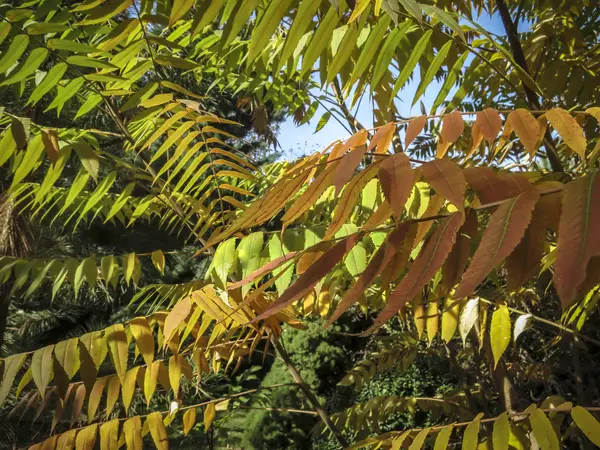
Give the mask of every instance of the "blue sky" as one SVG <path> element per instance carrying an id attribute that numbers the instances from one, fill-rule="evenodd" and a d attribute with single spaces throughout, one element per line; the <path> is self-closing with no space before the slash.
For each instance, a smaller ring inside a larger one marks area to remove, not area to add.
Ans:
<path id="1" fill-rule="evenodd" d="M 325 148 L 333 141 L 346 138 L 350 135 L 338 122 L 331 118 L 325 127 L 315 134 L 314 131 L 320 118 L 325 112 L 324 108 L 319 108 L 309 123 L 299 126 L 294 125 L 291 116 L 281 125 L 278 139 L 283 151 L 282 159 L 292 159 L 303 154 L 309 154 Z M 420 114 L 419 101 L 413 108 L 410 105 L 420 79 L 416 76 L 400 93 L 400 99 L 396 103 L 399 113 L 405 117 Z M 353 111 L 361 124 L 366 127 L 373 127 L 372 104 L 366 93 L 359 108 Z M 491 32 L 500 35 L 505 35 L 504 30 L 499 16 L 482 15 L 478 20 L 479 24 Z M 421 99 L 429 111 L 440 87 L 440 83 L 432 82 Z"/>

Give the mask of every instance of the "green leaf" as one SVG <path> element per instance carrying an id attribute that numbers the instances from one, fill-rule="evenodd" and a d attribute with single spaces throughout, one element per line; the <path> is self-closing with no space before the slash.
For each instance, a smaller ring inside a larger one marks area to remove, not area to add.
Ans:
<path id="1" fill-rule="evenodd" d="M 267 3 L 267 10 L 259 17 L 259 21 L 253 30 L 248 49 L 248 64 L 252 63 L 256 58 L 266 47 L 268 42 L 292 4 L 292 0 L 279 0 L 279 1 Z"/>
<path id="2" fill-rule="evenodd" d="M 17 145 L 14 138 L 13 139 L 12 129 L 8 128 L 4 133 L 0 142 L 0 149 L 3 149 L 0 153 L 0 167 L 14 154 L 17 149 Z"/>
<path id="3" fill-rule="evenodd" d="M 314 63 L 326 48 L 337 25 L 339 20 L 337 10 L 332 5 L 322 20 L 313 36 L 307 49 L 303 56 L 302 61 L 301 75 L 303 76 L 312 70 Z"/>
<path id="4" fill-rule="evenodd" d="M 315 133 L 319 131 L 327 124 L 331 117 L 331 112 L 328 111 L 324 113 L 319 120 L 319 121 L 315 130 Z"/>
<path id="5" fill-rule="evenodd" d="M 27 32 L 31 35 L 39 35 L 43 34 L 60 32 L 68 30 L 69 26 L 65 24 L 55 23 L 48 23 L 42 22 L 40 23 L 33 23 L 26 27 Z"/>
<path id="6" fill-rule="evenodd" d="M 435 113 L 436 109 L 440 106 L 447 96 L 456 81 L 461 70 L 467 58 L 470 53 L 466 50 L 461 56 L 455 63 L 448 74 L 445 81 L 440 90 L 432 106 L 432 114 Z"/>
<path id="7" fill-rule="evenodd" d="M 154 58 L 155 62 L 161 65 L 168 67 L 174 67 L 186 70 L 191 70 L 197 68 L 198 64 L 192 61 L 173 56 L 166 55 L 162 55 Z"/>
<path id="8" fill-rule="evenodd" d="M 232 41 L 236 38 L 247 22 L 249 18 L 261 1 L 262 0 L 243 0 L 236 6 L 236 10 L 232 14 L 232 18 L 228 20 L 223 32 L 224 39 L 222 47 L 227 48 Z"/>
<path id="9" fill-rule="evenodd" d="M 494 450 L 508 450 L 509 446 L 510 432 L 510 425 L 508 416 L 507 412 L 503 412 L 497 419 L 494 424 L 493 433 L 493 446 Z"/>
<path id="10" fill-rule="evenodd" d="M 510 314 L 507 306 L 503 304 L 498 307 L 498 308 L 493 314 L 491 322 L 490 338 L 491 342 L 492 351 L 494 358 L 494 367 L 496 367 L 500 358 L 510 343 L 511 333 L 511 329 Z"/>
<path id="11" fill-rule="evenodd" d="M 264 236 L 262 232 L 254 232 L 241 240 L 237 250 L 238 255 L 241 265 L 243 278 L 244 277 L 256 270 L 261 266 L 261 253 L 264 241 Z"/>
<path id="12" fill-rule="evenodd" d="M 284 265 L 278 268 L 273 271 L 273 276 L 277 277 L 281 272 L 285 272 L 280 276 L 279 276 L 275 282 L 277 291 L 280 295 L 288 288 L 291 282 L 294 270 L 293 265 Z M 268 245 L 269 253 L 269 257 L 271 261 L 280 257 L 289 252 L 289 250 L 283 241 L 281 241 L 278 234 L 276 232 L 269 241 Z"/>
<path id="13" fill-rule="evenodd" d="M 366 269 L 367 258 L 366 251 L 363 245 L 360 242 L 350 250 L 344 260 L 344 264 L 351 275 L 355 277 L 361 273 Z M 345 224 L 335 235 L 336 238 L 341 238 L 358 232 L 358 227 L 353 224 Z"/>
<path id="14" fill-rule="evenodd" d="M 66 71 L 68 67 L 66 63 L 61 62 L 53 66 L 43 79 L 41 83 L 37 85 L 37 86 L 32 93 L 28 101 L 28 104 L 35 104 L 46 94 L 54 87 L 55 87 L 62 78 Z"/>
<path id="15" fill-rule="evenodd" d="M 236 242 L 236 238 L 231 238 L 220 244 L 216 250 L 212 264 L 214 268 L 217 277 L 221 282 L 224 288 L 227 284 L 227 278 L 236 261 L 236 254 L 235 250 Z"/>
<path id="16" fill-rule="evenodd" d="M 399 44 L 408 32 L 414 28 L 412 22 L 409 18 L 399 26 L 393 29 L 386 39 L 376 61 L 371 79 L 371 91 L 378 84 L 382 76 L 389 70 L 389 66 Z"/>
<path id="17" fill-rule="evenodd" d="M 90 93 L 83 105 L 79 108 L 74 118 L 74 119 L 78 119 L 78 118 L 83 116 L 92 110 L 98 105 L 102 102 L 102 96 L 98 94 L 94 93 Z"/>
<path id="18" fill-rule="evenodd" d="M 136 262 L 136 256 L 134 252 L 124 255 L 122 263 L 123 273 L 125 283 L 128 285 L 132 277 L 134 270 Z"/>
<path id="19" fill-rule="evenodd" d="M 13 177 L 13 186 L 20 182 L 31 172 L 36 168 L 41 159 L 40 156 L 42 156 L 44 152 L 44 147 L 41 134 L 34 137 L 29 143 L 25 154 L 20 164 Z"/>
<path id="20" fill-rule="evenodd" d="M 109 69 L 118 69 L 118 67 L 108 62 L 93 58 L 85 56 L 77 55 L 70 56 L 66 59 L 66 63 L 82 67 L 92 68 Z"/>
<path id="21" fill-rule="evenodd" d="M 403 68 L 394 85 L 390 100 L 390 104 L 398 92 L 404 85 L 414 70 L 426 47 L 431 37 L 433 30 L 430 29 L 420 38 Z"/>
<path id="22" fill-rule="evenodd" d="M 1 22 L 0 23 L 0 44 L 3 42 L 8 35 L 11 29 L 11 24 L 7 22 L 3 21 Z"/>
<path id="23" fill-rule="evenodd" d="M 46 44 L 49 48 L 55 50 L 59 50 L 70 51 L 76 53 L 93 53 L 100 51 L 95 47 L 90 45 L 77 42 L 72 40 L 66 39 L 49 39 Z"/>
<path id="24" fill-rule="evenodd" d="M 0 61 L 0 74 L 6 73 L 19 59 L 26 49 L 29 43 L 29 36 L 22 34 L 15 37 L 11 42 L 9 48 L 5 50 L 4 55 Z"/>
<path id="25" fill-rule="evenodd" d="M 449 28 L 453 30 L 461 38 L 463 42 L 466 42 L 466 38 L 462 29 L 455 18 L 450 14 L 444 11 L 437 7 L 429 5 L 421 4 L 422 10 L 433 19 L 436 19 L 440 21 Z"/>
<path id="26" fill-rule="evenodd" d="M 274 71 L 276 74 L 293 54 L 302 36 L 303 36 L 316 13 L 322 1 L 323 0 L 313 0 L 311 1 L 305 1 L 300 3 L 293 23 L 286 38 L 284 46 Z"/>
<path id="27" fill-rule="evenodd" d="M 80 160 L 82 165 L 89 174 L 97 181 L 99 168 L 100 161 L 98 156 L 91 146 L 84 142 L 73 143 L 73 147 L 76 153 Z"/>
<path id="28" fill-rule="evenodd" d="M 108 255 L 101 258 L 101 271 L 102 277 L 107 284 L 109 283 L 112 278 L 115 271 L 118 267 L 116 263 L 115 259 L 113 255 Z"/>
<path id="29" fill-rule="evenodd" d="M 185 16 L 187 12 L 191 9 L 195 2 L 195 0 L 174 0 L 171 9 L 169 20 L 169 26 L 171 26 L 177 22 L 180 19 Z"/>
<path id="30" fill-rule="evenodd" d="M 347 86 L 350 87 L 361 77 L 375 56 L 391 21 L 391 16 L 387 15 L 378 20 L 377 24 L 373 29 L 361 50 L 360 55 L 354 67 Z"/>
<path id="31" fill-rule="evenodd" d="M 421 96 L 432 81 L 434 77 L 439 70 L 447 56 L 450 49 L 452 45 L 452 41 L 448 41 L 440 50 L 435 57 L 428 69 L 424 77 L 422 78 L 414 97 L 411 106 L 413 106 Z"/>
<path id="32" fill-rule="evenodd" d="M 60 112 L 67 101 L 75 95 L 83 85 L 85 81 L 82 77 L 80 77 L 71 80 L 66 86 L 59 86 L 58 91 L 56 96 L 52 102 L 45 111 L 48 111 L 54 108 L 57 108 L 57 114 L 60 115 Z"/>
<path id="33" fill-rule="evenodd" d="M 590 441 L 592 441 L 596 446 L 600 447 L 600 422 L 588 411 L 584 408 L 576 405 L 571 411 L 571 415 L 575 423 Z M 0 398 L 0 405 L 2 404 L 1 397 Z"/>
<path id="34" fill-rule="evenodd" d="M 413 17 L 420 25 L 422 22 L 422 10 L 420 6 L 413 0 L 398 0 L 400 4 L 404 7 L 411 17 Z"/>
<path id="35" fill-rule="evenodd" d="M 198 9 L 198 11 L 202 11 L 202 14 L 198 14 L 194 20 L 194 24 L 192 26 L 192 36 L 202 31 L 203 28 L 210 23 L 211 23 L 221 10 L 225 0 L 209 0 L 203 2 Z M 248 16 L 250 15 L 251 11 L 248 11 Z"/>
<path id="36" fill-rule="evenodd" d="M 28 57 L 21 67 L 19 71 L 13 74 L 8 78 L 0 84 L 0 86 L 10 85 L 24 80 L 36 71 L 46 58 L 48 54 L 48 50 L 40 47 L 33 50 Z"/>

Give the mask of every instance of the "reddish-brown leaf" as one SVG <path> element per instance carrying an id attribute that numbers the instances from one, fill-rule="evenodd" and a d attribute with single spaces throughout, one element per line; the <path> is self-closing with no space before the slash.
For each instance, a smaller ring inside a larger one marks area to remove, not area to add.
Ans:
<path id="1" fill-rule="evenodd" d="M 528 192 L 524 192 L 513 198 L 502 203 L 491 216 L 478 248 L 467 271 L 465 272 L 455 293 L 455 298 L 459 299 L 471 295 L 488 274 L 495 268 L 511 253 L 521 240 L 530 221 L 533 210 L 539 197 L 538 191 L 532 188 Z"/>
<path id="2" fill-rule="evenodd" d="M 505 126 L 510 130 L 514 130 L 517 136 L 525 148 L 531 156 L 535 155 L 538 147 L 538 139 L 540 131 L 540 127 L 538 122 L 532 114 L 527 109 L 517 109 L 508 115 Z"/>
<path id="3" fill-rule="evenodd" d="M 586 269 L 591 258 L 600 255 L 600 176 L 597 171 L 567 184 L 564 191 L 557 246 L 557 253 L 554 282 L 564 309 L 572 304 L 576 297 L 577 290 L 586 277 Z"/>
<path id="4" fill-rule="evenodd" d="M 374 331 L 392 317 L 419 293 L 425 284 L 430 280 L 445 261 L 454 244 L 457 232 L 464 221 L 464 214 L 456 213 L 443 219 L 439 224 L 427 242 L 410 268 L 406 276 L 399 284 L 388 298 L 385 307 L 367 333 Z"/>
<path id="5" fill-rule="evenodd" d="M 459 139 L 462 134 L 464 130 L 464 122 L 461 114 L 457 109 L 451 113 L 445 116 L 443 120 L 441 135 L 443 142 L 450 144 L 455 142 Z"/>
<path id="6" fill-rule="evenodd" d="M 404 239 L 410 227 L 410 223 L 403 223 L 395 230 L 389 234 L 386 240 L 377 251 L 363 272 L 353 286 L 344 295 L 333 314 L 329 319 L 325 326 L 327 327 L 340 317 L 361 295 L 389 263 L 396 252 L 396 248 Z"/>
<path id="7" fill-rule="evenodd" d="M 84 384 L 80 384 L 76 390 L 72 406 L 72 410 L 71 423 L 74 423 L 78 419 L 81 414 L 82 409 L 86 394 L 86 389 Z"/>
<path id="8" fill-rule="evenodd" d="M 447 159 L 436 159 L 421 165 L 423 175 L 429 184 L 440 194 L 455 205 L 460 211 L 464 211 L 464 203 L 467 184 L 463 171 L 454 163 Z"/>
<path id="9" fill-rule="evenodd" d="M 531 190 L 533 185 L 529 182 L 525 176 L 517 174 L 507 174 L 499 173 L 488 167 L 477 167 L 473 168 L 468 168 L 463 171 L 468 183 L 473 189 L 483 204 L 498 202 L 518 195 Z"/>
<path id="10" fill-rule="evenodd" d="M 58 137 L 55 131 L 51 129 L 43 129 L 42 132 L 42 139 L 44 147 L 50 161 L 54 164 L 58 160 L 60 149 L 58 142 Z"/>
<path id="11" fill-rule="evenodd" d="M 422 131 L 427 121 L 427 117 L 423 115 L 414 119 L 409 122 L 405 135 L 405 147 L 407 148 L 412 142 Z"/>
<path id="12" fill-rule="evenodd" d="M 478 113 L 474 126 L 477 125 L 481 133 L 487 140 L 491 144 L 496 138 L 502 127 L 502 121 L 499 115 L 495 109 L 491 108 L 487 108 L 482 111 Z"/>
<path id="13" fill-rule="evenodd" d="M 335 172 L 334 179 L 334 183 L 336 190 L 336 196 L 337 196 L 345 184 L 351 179 L 354 172 L 362 160 L 366 152 L 366 148 L 364 145 L 351 151 L 342 158 L 338 167 Z"/>
<path id="14" fill-rule="evenodd" d="M 394 137 L 394 134 L 396 130 L 396 125 L 393 123 L 389 123 L 382 127 L 379 128 L 369 143 L 368 150 L 366 151 L 371 151 L 375 146 L 376 148 L 375 153 L 379 154 L 383 154 L 387 153 L 387 151 Z"/>
<path id="15" fill-rule="evenodd" d="M 411 223 L 401 242 L 392 242 L 395 248 L 395 252 L 391 260 L 383 270 L 380 277 L 382 289 L 386 289 L 388 285 L 396 280 L 403 274 L 405 269 L 408 264 L 411 253 L 415 244 L 415 239 L 418 228 L 415 223 Z"/>
<path id="16" fill-rule="evenodd" d="M 380 165 L 378 176 L 380 180 L 383 193 L 393 209 L 397 217 L 401 217 L 404 209 L 404 206 L 410 195 L 414 182 L 414 174 L 407 156 L 402 153 L 398 153 L 388 158 Z"/>
<path id="17" fill-rule="evenodd" d="M 536 206 L 533 212 L 531 221 L 522 240 L 510 255 L 506 258 L 507 279 L 507 283 L 509 290 L 513 291 L 517 289 L 534 276 L 539 269 L 544 252 L 545 237 L 547 229 L 552 227 L 552 221 L 557 209 L 560 211 L 560 193 L 542 196 Z"/>
<path id="18" fill-rule="evenodd" d="M 235 283 L 231 284 L 226 288 L 229 290 L 233 290 L 243 286 L 253 281 L 261 278 L 281 265 L 293 259 L 298 252 L 293 251 L 285 254 L 269 262 L 258 269 L 251 273 L 245 278 Z"/>
<path id="19" fill-rule="evenodd" d="M 456 242 L 444 264 L 442 270 L 442 284 L 448 292 L 458 283 L 466 267 L 471 250 L 471 245 L 477 232 L 477 213 L 472 209 L 467 216 L 465 221 L 458 233 Z"/>
<path id="20" fill-rule="evenodd" d="M 163 333 L 164 337 L 163 348 L 166 347 L 169 341 L 183 320 L 185 320 L 190 313 L 193 302 L 192 296 L 187 296 L 177 302 L 166 318 L 164 324 Z"/>
<path id="21" fill-rule="evenodd" d="M 336 243 L 313 264 L 273 303 L 262 313 L 251 322 L 259 321 L 274 315 L 281 311 L 311 291 L 318 282 L 322 278 L 339 263 L 342 259 L 355 245 L 361 237 L 361 233 L 350 235 Z"/>

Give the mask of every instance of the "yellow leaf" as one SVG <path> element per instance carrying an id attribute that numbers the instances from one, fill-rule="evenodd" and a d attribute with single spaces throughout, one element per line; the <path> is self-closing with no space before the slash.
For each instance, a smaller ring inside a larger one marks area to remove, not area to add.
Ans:
<path id="1" fill-rule="evenodd" d="M 209 403 L 206 407 L 203 419 L 205 431 L 209 430 L 214 420 L 216 415 L 216 411 L 214 403 Z"/>
<path id="2" fill-rule="evenodd" d="M 127 336 L 123 324 L 116 324 L 106 329 L 106 338 L 108 346 L 116 372 L 122 382 L 127 371 L 128 355 L 128 345 Z"/>
<path id="3" fill-rule="evenodd" d="M 541 449 L 548 450 L 560 450 L 560 445 L 552 424 L 544 412 L 534 407 L 529 418 L 533 433 Z"/>
<path id="4" fill-rule="evenodd" d="M 165 262 L 165 257 L 162 251 L 161 250 L 157 250 L 151 253 L 151 255 L 152 261 L 157 270 L 163 275 L 164 274 Z"/>
<path id="5" fill-rule="evenodd" d="M 72 378 L 79 368 L 80 363 L 77 350 L 79 341 L 77 338 L 73 338 L 66 341 L 62 341 L 56 344 L 54 349 L 55 357 L 64 370 L 69 379 Z"/>
<path id="6" fill-rule="evenodd" d="M 142 436 L 142 428 L 141 419 L 138 415 L 124 422 L 123 428 L 123 432 L 125 436 L 126 446 L 127 444 L 127 450 L 142 450 L 143 441 Z"/>
<path id="7" fill-rule="evenodd" d="M 151 366 L 148 367 L 145 373 L 144 382 L 144 393 L 147 403 L 149 403 L 155 391 L 158 379 L 159 368 L 163 361 L 154 361 Z"/>
<path id="8" fill-rule="evenodd" d="M 88 419 L 88 423 L 90 423 L 94 420 L 96 412 L 100 403 L 103 393 L 107 378 L 103 377 L 96 380 L 90 393 L 88 400 L 88 406 L 87 411 Z"/>
<path id="9" fill-rule="evenodd" d="M 457 329 L 460 309 L 460 302 L 450 297 L 446 297 L 444 304 L 444 309 L 442 315 L 442 324 L 441 337 L 444 342 L 449 343 L 452 339 Z"/>
<path id="10" fill-rule="evenodd" d="M 76 450 L 92 450 L 94 447 L 97 432 L 98 424 L 94 424 L 84 428 L 77 433 L 76 442 Z"/>
<path id="11" fill-rule="evenodd" d="M 40 349 L 34 352 L 31 363 L 33 379 L 36 385 L 42 394 L 44 394 L 47 386 L 52 377 L 52 370 L 53 364 L 52 355 L 54 346 L 52 345 Z"/>
<path id="12" fill-rule="evenodd" d="M 580 406 L 576 406 L 571 411 L 571 415 L 575 423 L 590 441 L 592 441 L 596 446 L 600 447 L 600 424 L 596 418 L 588 411 Z"/>
<path id="13" fill-rule="evenodd" d="M 491 324 L 490 336 L 492 351 L 494 358 L 494 367 L 496 367 L 500 358 L 510 343 L 511 332 L 510 314 L 507 305 L 501 304 L 493 314 Z"/>
<path id="14" fill-rule="evenodd" d="M 180 382 L 182 371 L 181 367 L 179 363 L 180 359 L 184 359 L 184 357 L 180 355 L 174 355 L 170 357 L 169 362 L 168 370 L 169 376 L 169 382 L 173 391 L 175 397 L 177 398 L 179 389 Z"/>
<path id="15" fill-rule="evenodd" d="M 168 450 L 169 446 L 167 432 L 160 412 L 154 412 L 149 415 L 146 420 L 148 424 L 150 433 L 157 449 L 160 450 Z"/>
<path id="16" fill-rule="evenodd" d="M 107 393 L 106 406 L 106 416 L 109 417 L 115 405 L 119 395 L 120 387 L 120 382 L 119 377 L 115 376 L 111 376 L 108 381 Z"/>
<path id="17" fill-rule="evenodd" d="M 163 331 L 164 339 L 163 348 L 166 347 L 170 339 L 172 339 L 173 335 L 182 322 L 186 319 L 190 312 L 193 302 L 192 296 L 187 296 L 177 302 L 165 320 Z"/>
<path id="18" fill-rule="evenodd" d="M 371 0 L 358 0 L 354 9 L 353 12 L 348 20 L 348 23 L 351 23 L 357 19 L 360 14 L 364 12 L 364 10 L 368 7 Z"/>
<path id="19" fill-rule="evenodd" d="M 1 407 L 8 395 L 13 384 L 16 375 L 19 370 L 23 364 L 25 360 L 26 356 L 25 354 L 18 354 L 7 357 L 4 361 L 4 365 L 1 372 L 2 376 L 0 384 L 0 407 Z"/>
<path id="20" fill-rule="evenodd" d="M 123 262 L 122 264 L 123 268 L 123 272 L 125 283 L 128 285 L 130 281 L 133 274 L 136 262 L 136 257 L 135 253 L 129 253 L 123 257 Z"/>
<path id="21" fill-rule="evenodd" d="M 450 425 L 445 427 L 441 429 L 438 433 L 434 446 L 434 450 L 447 450 L 448 444 L 453 428 L 453 424 Z"/>
<path id="22" fill-rule="evenodd" d="M 559 134 L 567 145 L 583 159 L 584 158 L 587 144 L 583 130 L 569 112 L 561 108 L 555 108 L 546 112 L 545 117 Z"/>
<path id="23" fill-rule="evenodd" d="M 497 418 L 494 424 L 493 431 L 493 446 L 494 450 L 508 450 L 509 446 L 510 432 L 510 424 L 508 414 L 505 412 Z"/>
<path id="24" fill-rule="evenodd" d="M 58 438 L 56 446 L 57 449 L 71 450 L 75 444 L 77 429 L 72 429 L 60 435 Z"/>
<path id="25" fill-rule="evenodd" d="M 537 151 L 538 147 L 537 143 L 540 131 L 540 127 L 538 122 L 532 114 L 527 109 L 517 109 L 509 114 L 506 121 L 504 135 L 510 136 L 510 130 L 514 130 L 514 131 L 529 154 L 529 155 L 533 157 Z"/>
<path id="26" fill-rule="evenodd" d="M 100 450 L 113 450 L 119 448 L 118 444 L 119 438 L 119 419 L 115 419 L 101 425 L 99 430 L 100 434 Z"/>
<path id="27" fill-rule="evenodd" d="M 188 409 L 184 414 L 183 417 L 183 430 L 185 437 L 189 433 L 194 426 L 196 421 L 196 407 Z"/>
<path id="28" fill-rule="evenodd" d="M 408 449 L 409 450 L 421 450 L 421 449 L 430 430 L 430 428 L 424 428 L 416 435 Z"/>
<path id="29" fill-rule="evenodd" d="M 419 339 L 421 339 L 424 330 L 426 325 L 426 316 L 424 308 L 422 301 L 421 296 L 416 296 L 413 301 L 413 318 L 415 326 L 416 327 Z"/>
<path id="30" fill-rule="evenodd" d="M 439 325 L 438 306 L 437 301 L 430 301 L 428 305 L 427 314 L 427 335 L 430 346 L 438 331 Z"/>
<path id="31" fill-rule="evenodd" d="M 483 416 L 483 413 L 479 413 L 475 418 L 466 428 L 463 437 L 462 450 L 476 450 L 478 441 L 478 437 L 480 428 L 480 421 Z"/>
<path id="32" fill-rule="evenodd" d="M 129 328 L 135 340 L 137 348 L 138 348 L 148 368 L 152 365 L 154 354 L 154 338 L 150 326 L 146 317 L 137 317 L 129 322 Z"/>
<path id="33" fill-rule="evenodd" d="M 123 403 L 124 408 L 126 413 L 130 407 L 135 389 L 137 376 L 140 365 L 128 370 L 124 378 L 121 391 Z"/>

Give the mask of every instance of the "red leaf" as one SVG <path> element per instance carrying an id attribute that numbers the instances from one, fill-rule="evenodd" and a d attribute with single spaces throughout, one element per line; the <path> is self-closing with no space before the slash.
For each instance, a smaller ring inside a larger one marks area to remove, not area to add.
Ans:
<path id="1" fill-rule="evenodd" d="M 385 307 L 367 333 L 371 332 L 378 328 L 401 309 L 420 292 L 423 287 L 434 275 L 446 259 L 454 244 L 457 232 L 464 221 L 464 215 L 457 213 L 443 219 L 439 224 L 410 268 L 408 273 L 388 298 Z"/>
<path id="2" fill-rule="evenodd" d="M 501 201 L 531 190 L 533 185 L 523 175 L 515 174 L 510 175 L 499 173 L 488 167 L 477 167 L 475 168 L 468 168 L 463 171 L 468 183 L 476 193 L 482 203 L 485 204 Z"/>
<path id="3" fill-rule="evenodd" d="M 405 237 L 410 226 L 410 223 L 403 223 L 395 230 L 388 235 L 386 240 L 381 246 L 375 254 L 364 271 L 353 286 L 348 290 L 340 301 L 336 309 L 325 325 L 327 327 L 340 317 L 361 295 L 375 279 L 378 275 L 389 263 L 396 252 L 396 246 L 402 242 Z"/>
<path id="4" fill-rule="evenodd" d="M 537 190 L 532 189 L 502 203 L 491 216 L 478 248 L 473 257 L 471 264 L 463 276 L 454 297 L 458 299 L 471 295 L 488 274 L 495 268 L 511 253 L 521 240 L 530 221 L 533 210 L 539 197 Z"/>
<path id="5" fill-rule="evenodd" d="M 464 203 L 467 184 L 463 171 L 454 163 L 447 159 L 436 159 L 426 163 L 421 166 L 424 176 L 428 183 L 439 193 L 455 205 L 460 211 L 464 211 Z"/>
<path id="6" fill-rule="evenodd" d="M 456 242 L 450 254 L 444 263 L 442 270 L 442 285 L 449 291 L 458 283 L 466 267 L 470 255 L 473 239 L 477 233 L 477 213 L 472 209 L 467 216 L 465 222 L 459 230 Z"/>
<path id="7" fill-rule="evenodd" d="M 441 134 L 442 140 L 445 143 L 453 143 L 457 141 L 463 133 L 464 129 L 464 122 L 461 113 L 457 110 L 456 110 L 449 114 L 444 117 L 443 122 Z"/>
<path id="8" fill-rule="evenodd" d="M 414 175 L 408 157 L 402 153 L 398 153 L 389 157 L 380 165 L 378 174 L 384 194 L 394 211 L 397 217 L 401 217 L 404 209 L 404 206 L 410 195 L 414 182 Z"/>
<path id="9" fill-rule="evenodd" d="M 262 313 L 250 322 L 253 323 L 259 321 L 274 315 L 281 311 L 310 292 L 319 281 L 353 248 L 362 235 L 361 233 L 351 235 L 343 239 L 334 245 L 303 273 L 283 294 Z"/>
<path id="10" fill-rule="evenodd" d="M 421 132 L 426 124 L 427 118 L 426 116 L 420 116 L 410 121 L 405 134 L 405 147 L 408 147 L 412 142 Z"/>
<path id="11" fill-rule="evenodd" d="M 522 240 L 508 257 L 506 261 L 507 277 L 507 283 L 509 290 L 513 291 L 517 289 L 534 276 L 539 269 L 544 252 L 545 237 L 547 229 L 552 227 L 552 217 L 555 215 L 557 207 L 560 212 L 560 203 L 557 204 L 557 200 L 560 200 L 560 194 L 552 194 L 540 198 L 533 212 L 531 221 Z"/>
<path id="12" fill-rule="evenodd" d="M 564 309 L 572 304 L 576 297 L 577 289 L 585 279 L 587 266 L 591 258 L 600 255 L 600 177 L 597 171 L 567 184 L 564 193 L 562 205 L 562 213 L 559 226 L 554 282 Z"/>

